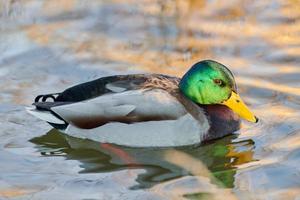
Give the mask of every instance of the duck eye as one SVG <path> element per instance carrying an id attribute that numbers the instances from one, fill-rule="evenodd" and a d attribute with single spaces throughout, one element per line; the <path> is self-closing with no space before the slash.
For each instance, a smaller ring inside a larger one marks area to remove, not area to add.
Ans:
<path id="1" fill-rule="evenodd" d="M 220 86 L 223 85 L 223 81 L 220 79 L 214 79 L 214 81 L 213 79 L 214 83 Z"/>

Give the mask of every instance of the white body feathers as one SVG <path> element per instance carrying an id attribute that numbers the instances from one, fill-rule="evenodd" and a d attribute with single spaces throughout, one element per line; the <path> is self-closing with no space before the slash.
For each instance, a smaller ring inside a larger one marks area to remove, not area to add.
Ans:
<path id="1" fill-rule="evenodd" d="M 205 133 L 207 133 L 209 126 L 208 122 L 204 114 L 201 122 L 193 117 L 177 99 L 166 91 L 161 89 L 154 89 L 152 90 L 139 90 L 119 91 L 116 93 L 110 93 L 87 100 L 70 104 L 52 107 L 51 111 L 61 117 L 64 121 L 58 118 L 49 111 L 42 111 L 34 109 L 29 109 L 28 112 L 41 119 L 53 123 L 60 124 L 65 121 L 68 122 L 68 126 L 63 132 L 69 135 L 76 137 L 89 139 L 103 143 L 111 143 L 128 146 L 139 147 L 154 147 L 177 146 L 190 145 L 200 143 Z M 152 120 L 138 121 L 131 123 L 118 122 L 119 119 L 126 120 L 132 120 L 137 118 L 154 119 Z M 91 128 L 81 128 L 87 124 L 94 126 Z M 106 122 L 103 124 L 95 126 L 97 122 L 101 123 Z M 198 113 L 203 113 L 200 107 Z M 155 120 L 155 118 L 159 118 L 162 120 Z"/>

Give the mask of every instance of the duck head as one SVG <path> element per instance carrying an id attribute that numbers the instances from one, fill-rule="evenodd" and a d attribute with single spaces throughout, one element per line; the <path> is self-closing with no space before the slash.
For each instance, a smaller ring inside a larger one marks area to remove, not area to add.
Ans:
<path id="1" fill-rule="evenodd" d="M 242 100 L 238 94 L 236 84 L 232 72 L 225 66 L 215 61 L 209 60 L 205 60 L 197 63 L 193 65 L 189 71 L 184 75 L 179 84 L 180 91 L 188 98 L 194 102 L 199 104 L 206 105 L 220 104 L 225 105 L 235 112 L 241 117 L 251 122 L 257 122 L 258 118 L 253 114 Z"/>

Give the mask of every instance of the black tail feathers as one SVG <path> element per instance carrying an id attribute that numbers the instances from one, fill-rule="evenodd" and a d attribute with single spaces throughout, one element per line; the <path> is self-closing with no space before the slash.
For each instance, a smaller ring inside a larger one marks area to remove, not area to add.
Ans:
<path id="1" fill-rule="evenodd" d="M 53 102 L 55 102 L 57 97 L 61 94 L 59 93 L 53 93 L 51 94 L 39 95 L 35 98 L 34 103 L 43 102 L 47 102 L 47 100 L 52 99 Z"/>

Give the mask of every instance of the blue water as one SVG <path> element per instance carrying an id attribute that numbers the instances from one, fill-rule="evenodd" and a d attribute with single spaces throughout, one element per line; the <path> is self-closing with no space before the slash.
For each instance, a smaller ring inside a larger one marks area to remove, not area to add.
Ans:
<path id="1" fill-rule="evenodd" d="M 300 52 L 300 2 L 296 0 L 256 1 L 245 0 L 215 1 L 124 1 L 34 0 L 0 0 L 0 124 L 2 128 L 0 135 L 0 199 L 293 199 L 300 198 L 300 120 L 300 68 L 299 64 Z M 72 85 L 107 75 L 146 72 L 162 73 L 180 76 L 195 62 L 203 59 L 213 59 L 223 63 L 231 69 L 235 75 L 241 96 L 261 120 L 258 124 L 243 122 L 242 129 L 236 134 L 198 146 L 179 148 L 127 148 L 114 145 L 107 145 L 65 136 L 39 120 L 27 114 L 24 107 L 31 104 L 36 95 L 44 93 L 58 92 Z"/>

